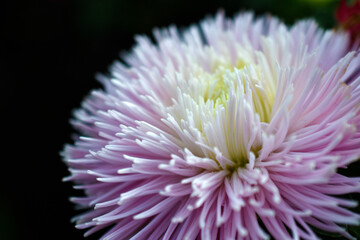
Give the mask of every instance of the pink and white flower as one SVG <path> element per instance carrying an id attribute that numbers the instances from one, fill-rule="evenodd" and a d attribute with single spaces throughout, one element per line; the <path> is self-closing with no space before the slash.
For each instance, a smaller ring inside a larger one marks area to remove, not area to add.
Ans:
<path id="1" fill-rule="evenodd" d="M 360 216 L 349 209 L 358 203 L 336 196 L 360 191 L 360 178 L 349 178 L 338 173 L 337 169 L 346 167 L 360 157 L 360 55 L 351 49 L 349 36 L 344 33 L 321 30 L 313 20 L 299 21 L 289 28 L 273 17 L 254 18 L 253 13 L 241 13 L 230 20 L 220 13 L 213 18 L 208 18 L 182 32 L 175 27 L 154 31 L 156 43 L 143 36 L 136 37 L 137 44 L 131 52 L 123 58 L 124 63 L 114 62 L 109 76 L 99 76 L 103 89 L 93 91 L 76 112 L 72 124 L 80 133 L 74 144 L 66 146 L 63 155 L 71 174 L 66 180 L 75 181 L 75 189 L 83 189 L 87 196 L 70 199 L 88 211 L 74 218 L 79 229 L 89 228 L 87 235 L 106 227 L 111 226 L 102 239 L 270 239 L 318 239 L 312 227 L 351 237 L 342 226 L 346 224 L 359 224 Z"/>

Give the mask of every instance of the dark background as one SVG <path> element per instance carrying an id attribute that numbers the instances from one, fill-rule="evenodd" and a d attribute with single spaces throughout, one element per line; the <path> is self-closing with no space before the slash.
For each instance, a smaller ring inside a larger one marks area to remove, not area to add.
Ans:
<path id="1" fill-rule="evenodd" d="M 75 229 L 69 219 L 78 213 L 67 199 L 72 196 L 81 194 L 72 189 L 71 183 L 63 183 L 61 179 L 69 174 L 59 155 L 65 143 L 71 142 L 72 129 L 69 124 L 72 109 L 79 107 L 82 100 L 91 89 L 101 87 L 94 77 L 97 72 L 106 73 L 109 66 L 123 50 L 129 50 L 134 43 L 133 38 L 136 33 L 150 35 L 153 27 L 163 27 L 173 24 L 183 27 L 198 21 L 209 14 L 215 14 L 220 7 L 230 16 L 239 11 L 252 9 L 257 14 L 272 13 L 289 24 L 300 18 L 314 17 L 322 27 L 330 28 L 335 26 L 334 14 L 338 1 L 323 1 L 300 0 L 296 1 L 270 0 L 256 1 L 252 0 L 236 1 L 155 0 L 151 1 L 122 0 L 114 1 L 86 0 L 51 0 L 46 1 L 2 1 L 3 16 L 1 53 L 3 59 L 1 80 L 2 84 L 0 97 L 2 150 L 0 161 L 1 180 L 0 203 L 0 239 L 82 239 L 83 231 Z M 98 234 L 87 239 L 98 239 Z"/>

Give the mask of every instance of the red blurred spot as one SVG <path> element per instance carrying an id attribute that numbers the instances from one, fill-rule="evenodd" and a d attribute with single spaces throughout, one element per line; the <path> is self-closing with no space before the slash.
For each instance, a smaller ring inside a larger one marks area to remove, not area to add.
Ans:
<path id="1" fill-rule="evenodd" d="M 336 9 L 335 15 L 340 27 L 345 30 L 350 32 L 351 36 L 354 41 L 360 38 L 360 1 L 358 0 L 354 1 L 351 5 L 347 5 L 346 1 L 345 0 L 341 0 L 339 4 L 337 11 Z"/>

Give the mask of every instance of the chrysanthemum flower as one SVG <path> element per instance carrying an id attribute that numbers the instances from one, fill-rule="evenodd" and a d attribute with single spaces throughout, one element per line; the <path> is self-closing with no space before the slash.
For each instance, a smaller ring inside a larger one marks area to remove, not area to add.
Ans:
<path id="1" fill-rule="evenodd" d="M 71 200 L 89 211 L 75 217 L 77 229 L 90 228 L 85 236 L 109 226 L 103 239 L 267 239 L 317 239 L 314 229 L 340 233 L 351 238 L 343 226 L 350 224 L 359 224 L 360 216 L 351 210 L 357 203 L 341 196 L 360 191 L 360 178 L 349 178 L 336 171 L 357 160 L 360 153 L 360 80 L 359 74 L 360 55 L 350 49 L 350 39 L 345 33 L 321 30 L 312 20 L 299 21 L 289 28 L 277 19 L 269 16 L 255 19 L 251 13 L 242 13 L 230 20 L 220 13 L 214 18 L 208 18 L 180 33 L 175 27 L 154 31 L 156 43 L 143 36 L 136 38 L 137 44 L 132 51 L 123 57 L 124 63 L 117 62 L 113 65 L 109 76 L 99 76 L 104 90 L 94 90 L 76 113 L 72 124 L 81 133 L 73 145 L 67 145 L 62 155 L 72 174 L 65 180 L 75 181 L 77 189 L 84 189 L 85 195 Z"/>

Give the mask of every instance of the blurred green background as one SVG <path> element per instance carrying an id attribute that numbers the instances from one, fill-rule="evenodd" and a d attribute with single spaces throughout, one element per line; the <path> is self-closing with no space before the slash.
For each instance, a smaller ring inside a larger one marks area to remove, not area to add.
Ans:
<path id="1" fill-rule="evenodd" d="M 144 1 L 132 0 L 32 0 L 22 2 L 9 0 L 3 3 L 5 12 L 3 24 L 4 42 L 1 46 L 1 52 L 5 60 L 3 65 L 5 72 L 0 103 L 1 111 L 4 117 L 4 125 L 13 131 L 5 131 L 2 136 L 8 144 L 5 149 L 15 156 L 4 160 L 6 173 L 1 175 L 0 224 L 0 239 L 81 239 L 84 231 L 76 230 L 70 221 L 71 217 L 79 213 L 67 199 L 71 196 L 82 194 L 72 189 L 71 183 L 64 183 L 60 180 L 69 174 L 59 155 L 65 143 L 71 142 L 71 135 L 73 131 L 68 122 L 72 109 L 79 107 L 82 99 L 91 89 L 100 87 L 93 76 L 98 72 L 106 73 L 110 64 L 119 57 L 119 53 L 124 50 L 129 50 L 134 43 L 134 35 L 139 34 L 150 35 L 154 27 L 163 27 L 174 24 L 180 27 L 185 27 L 202 19 L 209 14 L 213 15 L 220 9 L 224 9 L 228 17 L 242 10 L 253 10 L 257 15 L 271 14 L 290 24 L 299 19 L 314 18 L 323 28 L 333 28 L 335 24 L 334 13 L 339 1 L 329 0 L 244 0 L 240 1 L 228 0 L 219 1 L 161 0 Z M 352 171 L 358 175 L 359 167 L 353 167 Z M 97 239 L 101 234 L 95 235 L 87 239 Z"/>
<path id="2" fill-rule="evenodd" d="M 333 0 L 257 0 L 249 0 L 235 1 L 231 0 L 215 1 L 161 0 L 148 1 L 110 0 L 112 1 L 81 0 L 75 2 L 74 10 L 75 20 L 81 30 L 90 34 L 105 33 L 111 29 L 124 29 L 132 33 L 147 33 L 155 26 L 166 26 L 172 23 L 188 25 L 201 19 L 206 14 L 214 14 L 218 9 L 222 8 L 230 15 L 242 10 L 250 10 L 254 11 L 258 14 L 270 13 L 278 17 L 287 23 L 291 24 L 296 20 L 304 18 L 314 18 L 318 21 L 320 25 L 326 28 L 331 28 L 335 25 L 334 13 L 339 1 Z"/>

